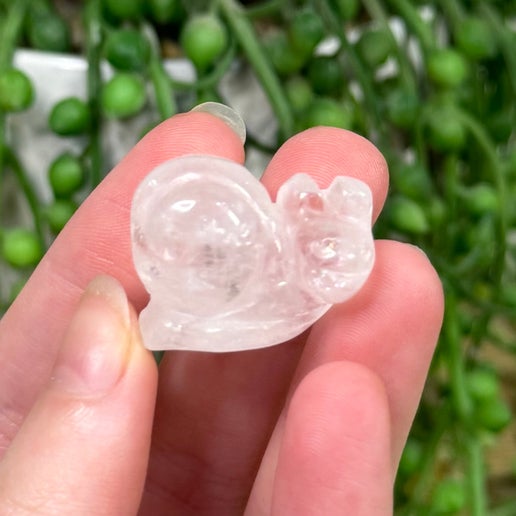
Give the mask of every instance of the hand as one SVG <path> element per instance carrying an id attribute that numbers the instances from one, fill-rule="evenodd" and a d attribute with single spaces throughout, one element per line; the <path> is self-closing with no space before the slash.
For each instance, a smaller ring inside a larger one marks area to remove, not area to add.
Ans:
<path id="1" fill-rule="evenodd" d="M 0 325 L 0 514 L 147 515 L 337 515 L 372 516 L 392 513 L 392 488 L 399 457 L 416 410 L 441 323 L 443 304 L 440 282 L 424 254 L 412 246 L 391 241 L 377 241 L 375 267 L 365 287 L 348 303 L 335 306 L 309 330 L 290 342 L 272 348 L 228 354 L 167 352 L 158 371 L 151 355 L 141 344 L 135 315 L 148 301 L 132 265 L 129 238 L 129 209 L 133 191 L 144 175 L 164 160 L 188 153 L 213 154 L 243 163 L 244 151 L 238 136 L 222 121 L 209 113 L 193 112 L 169 119 L 145 137 L 87 199 L 53 245 Z M 372 188 L 376 218 L 386 197 L 388 181 L 385 161 L 371 143 L 348 131 L 316 127 L 287 140 L 270 163 L 262 179 L 272 196 L 289 175 L 308 170 L 323 188 L 340 172 L 361 178 Z"/>

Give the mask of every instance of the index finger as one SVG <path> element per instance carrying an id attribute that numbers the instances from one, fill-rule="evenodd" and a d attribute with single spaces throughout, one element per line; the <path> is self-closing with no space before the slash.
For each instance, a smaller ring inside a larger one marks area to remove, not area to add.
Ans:
<path id="1" fill-rule="evenodd" d="M 67 322 L 82 291 L 92 278 L 100 273 L 112 275 L 122 283 L 131 301 L 139 308 L 145 302 L 146 294 L 135 272 L 131 257 L 129 228 L 131 198 L 140 180 L 157 165 L 169 159 L 186 154 L 209 154 L 240 162 L 244 160 L 243 146 L 237 134 L 219 118 L 203 112 L 192 112 L 176 116 L 164 122 L 142 139 L 128 155 L 112 171 L 83 204 L 58 237 L 37 268 L 16 301 L 0 321 L 0 361 L 2 368 L 0 379 L 0 455 L 10 441 L 42 385 L 46 382 Z"/>

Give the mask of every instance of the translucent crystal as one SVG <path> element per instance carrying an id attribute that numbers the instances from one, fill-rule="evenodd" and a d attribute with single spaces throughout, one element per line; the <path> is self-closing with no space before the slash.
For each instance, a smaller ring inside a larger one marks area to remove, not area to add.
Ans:
<path id="1" fill-rule="evenodd" d="M 374 263 L 374 249 L 371 228 L 372 199 L 368 185 L 356 179 L 339 175 L 327 190 L 321 190 L 307 174 L 296 174 L 283 184 L 274 204 L 262 184 L 243 166 L 227 160 L 210 156 L 186 156 L 163 163 L 145 178 L 134 195 L 131 216 L 132 251 L 135 267 L 150 296 L 150 301 L 139 317 L 145 346 L 154 350 L 183 349 L 205 351 L 232 351 L 270 346 L 283 342 L 301 333 L 319 318 L 335 303 L 344 302 L 356 293 L 366 281 Z"/>

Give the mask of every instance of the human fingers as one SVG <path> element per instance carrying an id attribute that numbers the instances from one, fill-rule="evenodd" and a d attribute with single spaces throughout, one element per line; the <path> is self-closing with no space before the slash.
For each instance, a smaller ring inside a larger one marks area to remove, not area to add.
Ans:
<path id="1" fill-rule="evenodd" d="M 296 387 L 309 372 L 327 363 L 338 361 L 351 361 L 370 369 L 383 383 L 388 398 L 391 426 L 391 442 L 389 448 L 392 473 L 396 469 L 399 457 L 417 407 L 441 325 L 443 308 L 442 288 L 435 271 L 421 251 L 412 246 L 390 241 L 381 241 L 376 243 L 376 262 L 370 277 L 360 292 L 347 303 L 336 305 L 320 320 L 312 328 L 291 387 L 290 396 L 295 392 Z M 268 514 L 272 503 L 273 481 L 284 431 L 285 410 L 275 428 L 262 461 L 249 502 L 250 514 Z"/>
<path id="2" fill-rule="evenodd" d="M 163 514 L 176 512 L 184 514 L 201 514 L 211 508 L 221 514 L 242 514 L 268 439 L 283 405 L 292 375 L 306 338 L 306 333 L 292 342 L 267 349 L 220 355 L 176 352 L 167 355 L 162 364 L 148 480 L 142 506 L 142 514 Z M 379 211 L 387 191 L 387 170 L 385 161 L 378 150 L 367 140 L 351 132 L 327 127 L 313 129 L 296 135 L 283 145 L 266 169 L 263 182 L 274 198 L 278 186 L 295 173 L 306 172 L 314 176 L 322 188 L 328 185 L 338 174 L 349 174 L 367 182 L 373 193 L 375 212 Z M 186 500 L 183 493 L 189 493 Z"/>
<path id="3" fill-rule="evenodd" d="M 318 514 L 330 515 L 345 514 L 356 516 L 384 516 L 392 512 L 392 493 L 393 477 L 391 469 L 390 444 L 390 420 L 387 396 L 381 380 L 368 369 L 352 362 L 331 362 L 315 368 L 303 378 L 294 393 L 286 414 L 285 427 L 281 441 L 273 486 L 271 516 L 298 516 Z M 253 511 L 248 511 L 248 516 L 254 516 Z"/>
<path id="4" fill-rule="evenodd" d="M 388 188 L 388 173 L 385 159 L 375 146 L 369 141 L 357 134 L 343 129 L 327 127 L 316 127 L 300 133 L 286 142 L 273 157 L 264 174 L 262 181 L 274 199 L 281 185 L 295 173 L 307 173 L 315 180 L 320 188 L 327 188 L 334 178 L 339 175 L 350 176 L 364 181 L 371 189 L 373 200 L 373 219 L 377 218 L 383 206 Z"/>
<path id="5" fill-rule="evenodd" d="M 83 204 L 56 240 L 13 305 L 0 321 L 0 361 L 2 368 L 0 379 L 0 456 L 14 436 L 43 385 L 47 382 L 57 350 L 57 344 L 61 339 L 74 306 L 86 284 L 97 274 L 109 274 L 120 280 L 137 310 L 145 303 L 146 294 L 134 270 L 131 257 L 129 225 L 131 200 L 135 189 L 144 176 L 160 163 L 174 157 L 191 153 L 216 155 L 242 163 L 244 156 L 242 142 L 238 135 L 222 120 L 208 113 L 191 112 L 171 118 L 149 133 L 113 170 Z"/>
<path id="6" fill-rule="evenodd" d="M 350 360 L 361 364 L 374 371 L 383 382 L 388 396 L 392 425 L 392 465 L 396 467 L 419 402 L 441 326 L 444 307 L 442 285 L 435 270 L 423 252 L 414 246 L 392 241 L 378 241 L 377 246 L 377 260 L 370 279 L 359 294 L 347 304 L 337 305 L 314 326 L 298 371 L 298 379 L 318 365 L 336 360 Z"/>
<path id="7" fill-rule="evenodd" d="M 122 286 L 111 277 L 99 276 L 91 282 L 79 302 L 66 332 L 48 383 L 25 420 L 0 463 L 0 514 L 59 514 L 88 515 L 93 514 L 110 516 L 135 514 L 139 504 L 147 466 L 156 389 L 157 371 L 151 353 L 142 347 L 134 311 L 130 308 Z"/>

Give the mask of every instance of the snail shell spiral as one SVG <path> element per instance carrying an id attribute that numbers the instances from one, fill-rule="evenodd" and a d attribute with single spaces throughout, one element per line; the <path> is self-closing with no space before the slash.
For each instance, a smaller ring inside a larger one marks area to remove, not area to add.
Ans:
<path id="1" fill-rule="evenodd" d="M 342 267 L 342 255 L 335 248 L 347 239 L 335 225 L 335 214 L 324 204 L 306 205 L 307 188 L 315 197 L 321 193 L 309 176 L 301 175 L 280 189 L 277 206 L 272 203 L 266 190 L 242 165 L 210 156 L 186 156 L 171 160 L 159 166 L 145 178 L 135 193 L 131 214 L 131 228 L 133 258 L 138 274 L 152 298 L 139 317 L 145 345 L 151 349 L 181 349 L 226 351 L 269 346 L 291 338 L 305 329 L 331 306 L 333 298 L 325 284 L 336 280 L 328 271 Z M 360 271 L 352 271 L 355 284 L 346 288 L 353 292 L 361 286 L 372 265 L 370 255 L 348 251 L 348 257 L 355 261 L 368 258 Z M 347 232 L 364 232 L 357 220 L 348 217 Z M 319 266 L 325 267 L 322 283 L 317 281 Z M 346 275 L 350 264 L 344 263 Z M 340 262 L 332 254 L 341 256 Z"/>

